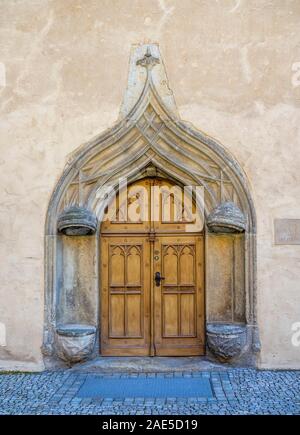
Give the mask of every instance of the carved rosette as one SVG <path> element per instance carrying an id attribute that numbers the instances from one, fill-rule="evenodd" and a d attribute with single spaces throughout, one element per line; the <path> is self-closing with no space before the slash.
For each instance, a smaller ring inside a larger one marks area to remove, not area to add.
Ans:
<path id="1" fill-rule="evenodd" d="M 240 233 L 246 231 L 246 220 L 244 215 L 237 205 L 230 201 L 220 203 L 213 211 L 212 211 L 208 217 L 207 221 L 207 225 L 210 231 L 217 233 Z"/>
<path id="2" fill-rule="evenodd" d="M 247 341 L 247 330 L 246 325 L 239 325 L 224 323 L 212 323 L 207 325 L 206 329 L 207 341 L 208 346 L 212 353 L 222 362 L 226 362 L 232 359 L 238 358 L 242 353 L 246 345 Z"/>
<path id="3" fill-rule="evenodd" d="M 94 234 L 96 230 L 97 226 L 97 219 L 95 215 L 90 211 L 84 207 L 76 206 L 71 206 L 65 210 L 61 213 L 58 219 L 57 225 L 58 231 L 66 235 L 70 236 L 87 235 Z"/>
<path id="4" fill-rule="evenodd" d="M 91 354 L 93 350 L 95 342 L 96 333 L 96 329 L 93 325 L 70 324 L 60 325 L 56 330 L 56 353 L 58 357 L 65 361 L 69 363 L 73 363 L 83 361 L 88 358 Z"/>

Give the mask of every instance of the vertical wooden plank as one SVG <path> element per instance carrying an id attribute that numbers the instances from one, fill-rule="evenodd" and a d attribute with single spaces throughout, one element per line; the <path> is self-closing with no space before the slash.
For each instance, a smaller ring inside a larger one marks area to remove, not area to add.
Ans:
<path id="1" fill-rule="evenodd" d="M 174 336 L 177 337 L 179 333 L 179 320 L 178 299 L 178 295 L 174 294 L 164 294 L 162 299 L 163 307 L 163 317 L 162 321 L 163 325 L 163 337 L 170 337 Z"/>
<path id="2" fill-rule="evenodd" d="M 141 285 L 141 275 L 142 275 L 141 271 L 142 253 L 140 250 L 139 246 L 132 246 L 128 251 L 127 256 L 127 260 L 126 265 L 127 271 L 126 276 L 127 274 L 127 280 L 126 285 Z"/>
<path id="3" fill-rule="evenodd" d="M 188 246 L 183 246 L 180 253 L 179 263 L 180 269 L 179 267 L 180 273 L 180 283 L 181 285 L 188 284 L 195 284 L 195 272 L 194 268 L 195 258 L 195 254 L 193 251 L 192 247 Z"/>
<path id="4" fill-rule="evenodd" d="M 109 320 L 109 330 L 110 332 L 109 337 L 125 336 L 125 295 L 111 294 L 110 297 Z"/>
<path id="5" fill-rule="evenodd" d="M 182 294 L 180 299 L 181 299 L 180 307 L 181 311 L 181 315 L 180 336 L 196 336 L 196 318 L 195 299 L 194 294 Z"/>
<path id="6" fill-rule="evenodd" d="M 163 266 L 161 271 L 160 271 L 163 275 L 165 279 L 164 280 L 164 284 L 166 285 L 171 284 L 175 284 L 175 286 L 178 282 L 178 260 L 177 251 L 175 247 L 171 245 L 169 246 L 164 244 L 164 248 L 162 254 L 162 258 Z"/>
<path id="7" fill-rule="evenodd" d="M 127 320 L 126 337 L 141 337 L 142 335 L 141 323 L 142 319 L 141 320 L 142 314 L 141 294 L 127 294 L 126 299 L 127 297 L 127 302 L 126 306 L 127 312 Z"/>
<path id="8" fill-rule="evenodd" d="M 113 285 L 124 286 L 125 282 L 125 253 L 122 247 L 116 246 L 111 246 L 109 264 L 109 275 L 110 285 Z"/>

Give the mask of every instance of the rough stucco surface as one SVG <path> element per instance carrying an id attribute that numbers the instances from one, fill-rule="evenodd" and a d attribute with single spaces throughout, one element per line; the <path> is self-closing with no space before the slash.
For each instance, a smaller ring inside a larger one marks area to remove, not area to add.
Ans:
<path id="1" fill-rule="evenodd" d="M 300 246 L 274 246 L 273 218 L 300 218 L 300 86 L 293 79 L 293 65 L 300 60 L 300 1 L 227 0 L 223 2 L 211 1 L 116 0 L 112 1 L 72 0 L 3 0 L 0 4 L 1 120 L 0 197 L 0 323 L 5 324 L 6 336 L 0 343 L 0 367 L 42 368 L 41 346 L 43 327 L 44 290 L 44 225 L 48 203 L 53 189 L 71 153 L 82 144 L 112 125 L 116 121 L 126 85 L 130 45 L 158 41 L 181 117 L 220 141 L 237 159 L 247 174 L 252 191 L 258 222 L 258 316 L 262 345 L 260 363 L 261 367 L 300 367 L 300 348 L 291 345 L 292 324 L 300 320 Z"/>

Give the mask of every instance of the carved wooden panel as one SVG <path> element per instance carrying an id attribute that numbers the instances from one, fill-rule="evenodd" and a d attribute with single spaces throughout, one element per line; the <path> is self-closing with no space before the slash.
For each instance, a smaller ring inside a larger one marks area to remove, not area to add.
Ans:
<path id="1" fill-rule="evenodd" d="M 195 336 L 196 327 L 195 308 L 194 299 L 196 287 L 195 277 L 195 245 L 179 244 L 163 245 L 162 256 L 162 272 L 164 279 L 162 286 L 162 333 L 163 337 L 174 337 Z"/>
<path id="2" fill-rule="evenodd" d="M 107 208 L 103 223 L 101 229 L 101 233 L 147 233 L 151 230 L 157 233 L 169 233 L 198 232 L 203 230 L 203 219 L 201 211 L 196 208 L 193 198 L 191 189 L 178 186 L 168 180 L 153 178 L 147 178 L 138 181 L 129 186 L 112 198 Z"/>
<path id="3" fill-rule="evenodd" d="M 154 286 L 155 308 L 155 349 L 157 355 L 200 355 L 204 353 L 204 287 L 203 272 L 204 268 L 203 259 L 203 239 L 199 236 L 173 236 L 158 237 L 155 243 L 155 251 L 154 271 L 161 271 L 163 279 L 160 286 Z"/>
<path id="4" fill-rule="evenodd" d="M 149 289 L 150 285 L 149 264 L 149 246 L 144 237 L 119 238 L 121 237 L 113 237 L 102 237 L 102 278 L 101 299 L 102 303 L 101 312 L 101 352 L 105 355 L 149 355 Z"/>
<path id="5" fill-rule="evenodd" d="M 150 200 L 151 196 L 151 181 L 146 178 L 126 187 L 113 197 L 108 205 L 101 228 L 102 233 L 148 233 L 150 230 L 150 210 L 151 204 Z"/>

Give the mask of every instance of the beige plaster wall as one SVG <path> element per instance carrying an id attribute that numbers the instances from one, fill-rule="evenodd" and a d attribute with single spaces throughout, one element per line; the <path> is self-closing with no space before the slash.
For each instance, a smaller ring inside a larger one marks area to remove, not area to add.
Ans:
<path id="1" fill-rule="evenodd" d="M 116 120 L 126 85 L 130 46 L 134 43 L 159 42 L 161 50 L 181 117 L 219 140 L 237 158 L 249 178 L 258 217 L 258 314 L 262 345 L 260 364 L 264 367 L 300 367 L 300 348 L 291 345 L 292 324 L 300 320 L 300 246 L 273 246 L 273 219 L 287 217 L 300 218 L 300 78 L 296 70 L 300 65 L 300 4 L 299 0 L 71 0 L 1 0 L 0 5 L 0 122 L 1 129 L 0 182 L 0 367 L 31 369 L 42 368 L 41 346 L 42 342 L 44 293 L 44 252 L 43 239 L 46 210 L 53 189 L 71 153 L 79 146 L 111 125 Z"/>

